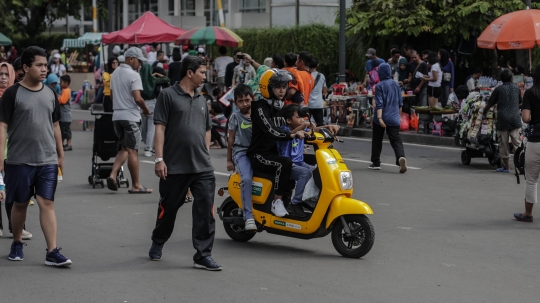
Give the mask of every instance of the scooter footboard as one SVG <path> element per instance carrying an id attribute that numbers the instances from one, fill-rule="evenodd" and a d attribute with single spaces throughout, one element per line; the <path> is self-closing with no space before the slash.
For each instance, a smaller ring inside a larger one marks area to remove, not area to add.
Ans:
<path id="1" fill-rule="evenodd" d="M 366 203 L 359 200 L 348 198 L 343 195 L 341 195 L 334 198 L 330 205 L 326 222 L 326 227 L 327 229 L 331 226 L 335 219 L 343 215 L 356 214 L 372 214 L 374 213 L 370 206 Z"/>

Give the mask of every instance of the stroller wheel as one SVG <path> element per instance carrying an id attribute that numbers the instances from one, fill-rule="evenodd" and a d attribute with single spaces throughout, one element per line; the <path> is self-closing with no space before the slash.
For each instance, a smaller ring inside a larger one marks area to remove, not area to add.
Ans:
<path id="1" fill-rule="evenodd" d="M 95 190 L 96 183 L 94 179 L 92 181 L 92 185 Z"/>
<path id="2" fill-rule="evenodd" d="M 126 185 L 126 187 L 129 188 L 130 186 L 129 180 L 126 179 L 126 183 L 125 181 Z"/>
<path id="3" fill-rule="evenodd" d="M 104 182 L 102 179 L 100 182 L 102 188 L 104 188 Z"/>
<path id="4" fill-rule="evenodd" d="M 93 177 L 91 176 L 89 176 L 88 179 L 89 184 L 92 185 L 93 183 Z"/>

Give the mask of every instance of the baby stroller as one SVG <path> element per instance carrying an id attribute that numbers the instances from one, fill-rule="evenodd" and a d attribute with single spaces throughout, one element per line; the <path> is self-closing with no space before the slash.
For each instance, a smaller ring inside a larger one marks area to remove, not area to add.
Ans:
<path id="1" fill-rule="evenodd" d="M 103 111 L 103 106 L 94 104 L 91 108 L 91 113 L 95 118 L 94 140 L 93 144 L 92 167 L 92 173 L 88 178 L 89 184 L 95 188 L 96 184 L 100 184 L 103 189 L 104 187 L 104 181 L 102 180 L 109 177 L 113 167 L 114 163 L 98 163 L 98 156 L 103 161 L 107 161 L 111 158 L 116 157 L 118 150 L 119 140 L 114 131 L 114 128 L 112 120 L 112 113 L 106 112 Z M 123 166 L 121 167 L 117 175 L 117 180 L 119 187 L 124 183 L 129 189 L 129 181 L 124 176 Z"/>

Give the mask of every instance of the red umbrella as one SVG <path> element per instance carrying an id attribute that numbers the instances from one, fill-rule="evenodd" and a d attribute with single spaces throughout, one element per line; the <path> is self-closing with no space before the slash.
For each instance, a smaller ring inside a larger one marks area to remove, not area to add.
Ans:
<path id="1" fill-rule="evenodd" d="M 117 44 L 121 43 L 132 44 L 161 43 L 167 43 L 175 41 L 176 38 L 187 31 L 173 26 L 164 21 L 152 13 L 147 11 L 139 18 L 122 30 L 113 32 L 102 36 L 102 44 Z"/>

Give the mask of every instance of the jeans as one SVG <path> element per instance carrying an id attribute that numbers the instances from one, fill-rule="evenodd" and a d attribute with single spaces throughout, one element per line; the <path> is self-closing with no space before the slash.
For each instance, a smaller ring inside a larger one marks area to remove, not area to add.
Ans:
<path id="1" fill-rule="evenodd" d="M 185 202 L 185 198 L 189 188 L 192 192 L 194 199 L 192 207 L 192 240 L 196 253 L 193 258 L 196 261 L 206 256 L 210 256 L 213 247 L 215 232 L 214 204 L 215 182 L 214 171 L 208 171 L 206 172 L 187 174 L 168 174 L 166 180 L 160 179 L 159 186 L 160 197 L 155 228 L 152 234 L 152 239 L 155 244 L 162 245 L 169 239 L 172 234 L 174 227 L 178 210 Z"/>
<path id="2" fill-rule="evenodd" d="M 324 126 L 324 115 L 323 108 L 309 108 L 309 113 L 311 116 L 315 121 L 317 126 Z"/>
<path id="3" fill-rule="evenodd" d="M 151 100 L 146 100 L 145 102 L 151 114 L 147 116 L 142 115 L 142 123 L 141 128 L 142 136 L 142 140 L 145 144 L 145 151 L 149 151 L 153 149 L 153 143 L 155 131 L 154 118 L 154 111 L 156 102 L 155 98 Z"/>
<path id="4" fill-rule="evenodd" d="M 303 162 L 299 165 L 293 163 L 292 170 L 290 176 L 290 180 L 296 180 L 296 185 L 295 194 L 291 201 L 292 204 L 297 204 L 302 202 L 302 198 L 305 187 L 312 175 L 312 172 L 315 168 L 312 166 Z"/>
<path id="5" fill-rule="evenodd" d="M 405 157 L 403 145 L 402 141 L 399 134 L 399 126 L 388 126 L 385 128 L 381 127 L 379 124 L 373 123 L 372 149 L 371 154 L 371 160 L 374 166 L 380 166 L 381 162 L 380 160 L 380 156 L 382 149 L 384 133 L 386 132 L 390 141 L 390 143 L 394 151 L 396 159 L 396 165 L 399 165 L 399 158 Z"/>
<path id="6" fill-rule="evenodd" d="M 236 171 L 240 174 L 241 180 L 241 196 L 243 208 L 243 216 L 244 220 L 253 219 L 252 210 L 252 190 L 253 170 L 250 161 L 245 152 L 240 152 L 233 156 L 233 160 L 235 167 Z"/>
<path id="7" fill-rule="evenodd" d="M 416 105 L 419 106 L 426 106 L 428 105 L 427 98 L 427 85 L 424 85 L 420 90 L 416 97 Z"/>

